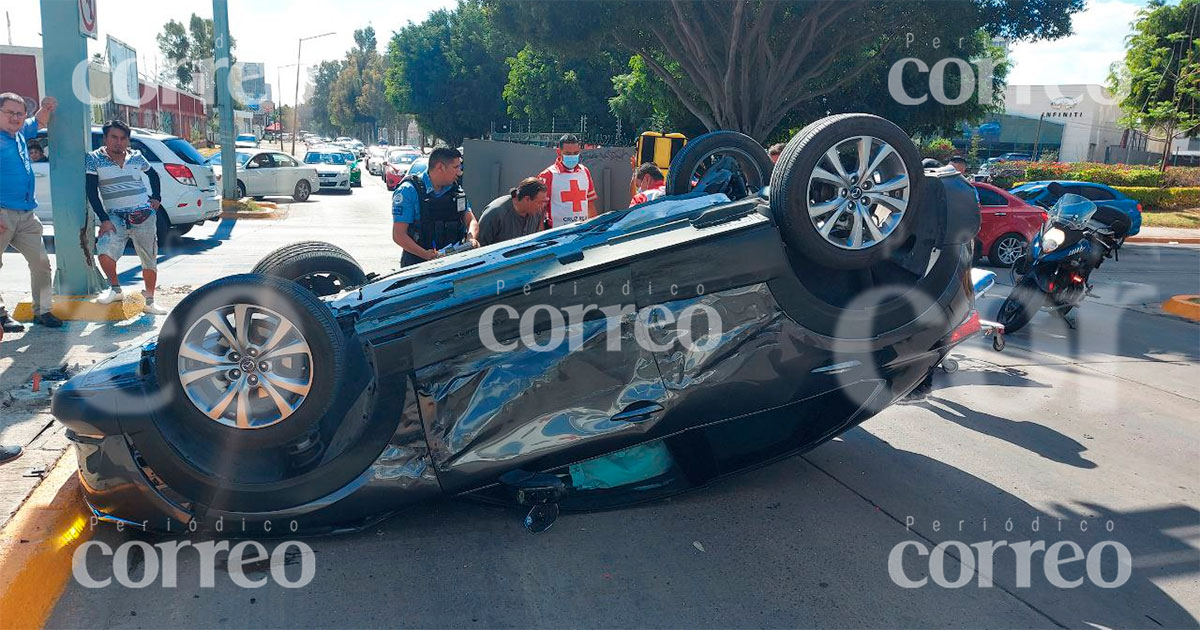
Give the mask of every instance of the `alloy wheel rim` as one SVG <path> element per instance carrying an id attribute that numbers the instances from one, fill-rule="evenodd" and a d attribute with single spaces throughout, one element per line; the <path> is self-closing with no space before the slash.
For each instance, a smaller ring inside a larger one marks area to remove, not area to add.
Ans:
<path id="1" fill-rule="evenodd" d="M 830 147 L 818 160 L 809 177 L 807 200 L 808 219 L 827 242 L 841 249 L 856 251 L 868 249 L 882 243 L 896 230 L 907 211 L 913 183 L 903 159 L 897 150 L 882 139 L 865 135 L 845 139 Z"/>
<path id="2" fill-rule="evenodd" d="M 1013 265 L 1024 254 L 1024 244 L 1016 238 L 1010 237 L 1002 240 L 998 246 L 997 245 L 1000 261 L 1006 265 Z"/>
<path id="3" fill-rule="evenodd" d="M 276 311 L 257 305 L 240 303 L 218 307 L 208 312 L 193 322 L 184 335 L 178 352 L 178 374 L 183 390 L 194 407 L 215 422 L 231 428 L 249 430 L 265 428 L 286 420 L 304 403 L 313 384 L 313 352 L 297 326 Z"/>

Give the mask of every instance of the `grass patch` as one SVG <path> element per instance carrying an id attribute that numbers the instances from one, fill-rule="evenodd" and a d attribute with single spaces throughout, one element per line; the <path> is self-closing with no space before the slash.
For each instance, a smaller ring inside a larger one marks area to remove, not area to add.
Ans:
<path id="1" fill-rule="evenodd" d="M 1200 228 L 1200 209 L 1189 209 L 1187 210 L 1156 212 L 1143 212 L 1142 217 L 1142 225 L 1153 227 L 1180 228 Z"/>
<path id="2" fill-rule="evenodd" d="M 220 152 L 220 147 L 204 148 L 198 148 L 196 149 L 199 154 L 207 159 Z"/>

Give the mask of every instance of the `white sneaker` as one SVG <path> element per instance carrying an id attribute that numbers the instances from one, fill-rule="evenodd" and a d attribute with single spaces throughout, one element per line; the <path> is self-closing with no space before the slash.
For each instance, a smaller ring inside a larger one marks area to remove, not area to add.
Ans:
<path id="1" fill-rule="evenodd" d="M 100 293 L 96 300 L 100 304 L 109 304 L 114 302 L 123 300 L 123 292 L 119 291 L 115 291 L 111 288 L 106 289 Z"/>
<path id="2" fill-rule="evenodd" d="M 145 304 L 142 313 L 154 315 L 165 315 L 170 311 L 162 306 L 156 303 Z"/>

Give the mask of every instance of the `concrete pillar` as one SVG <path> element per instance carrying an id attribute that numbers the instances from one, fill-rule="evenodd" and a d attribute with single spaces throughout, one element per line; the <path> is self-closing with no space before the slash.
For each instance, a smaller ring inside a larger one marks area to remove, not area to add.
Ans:
<path id="1" fill-rule="evenodd" d="M 41 18 L 43 27 L 43 71 L 46 93 L 58 99 L 58 107 L 51 119 L 48 130 L 52 148 L 50 164 L 51 190 L 55 239 L 55 293 L 59 295 L 84 296 L 96 293 L 105 286 L 92 258 L 92 235 L 85 232 L 90 211 L 86 201 L 84 160 L 86 153 L 91 151 L 91 112 L 86 40 L 75 25 L 79 22 L 78 7 L 76 2 L 41 1 Z"/>
<path id="2" fill-rule="evenodd" d="M 221 147 L 222 195 L 224 199 L 231 200 L 236 198 L 236 162 L 234 142 L 234 118 L 232 98 L 229 81 L 230 69 L 228 7 L 227 0 L 213 0 L 215 51 L 215 84 L 219 129 L 218 136 Z"/>

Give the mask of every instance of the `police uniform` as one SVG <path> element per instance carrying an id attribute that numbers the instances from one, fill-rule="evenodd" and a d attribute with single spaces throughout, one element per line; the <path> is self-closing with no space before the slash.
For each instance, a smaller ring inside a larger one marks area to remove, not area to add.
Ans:
<path id="1" fill-rule="evenodd" d="M 395 222 L 408 222 L 407 234 L 422 248 L 434 250 L 462 241 L 467 233 L 461 214 L 470 210 L 464 191 L 457 182 L 440 191 L 434 190 L 427 172 L 417 176 L 408 176 L 395 191 L 393 205 L 393 217 Z M 425 261 L 419 257 L 405 250 L 401 258 L 402 267 Z M 408 191 L 415 192 L 416 207 L 415 217 L 411 217 L 407 207 L 414 200 Z"/>

